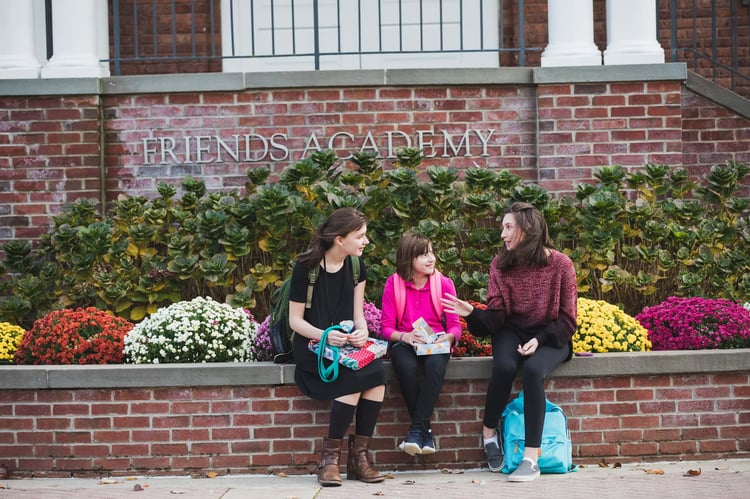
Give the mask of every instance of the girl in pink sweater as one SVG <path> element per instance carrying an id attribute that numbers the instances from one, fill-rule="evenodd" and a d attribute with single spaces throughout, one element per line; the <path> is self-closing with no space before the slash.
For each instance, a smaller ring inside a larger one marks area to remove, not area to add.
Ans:
<path id="1" fill-rule="evenodd" d="M 524 456 L 520 465 L 509 477 L 510 481 L 532 481 L 539 475 L 538 458 L 544 421 L 545 405 L 544 380 L 558 365 L 572 357 L 572 336 L 577 326 L 577 281 L 573 263 L 566 255 L 553 249 L 546 222 L 539 210 L 529 203 L 514 203 L 504 214 L 502 237 L 505 244 L 494 259 L 490 267 L 486 310 L 476 309 L 470 304 L 451 295 L 442 301 L 447 312 L 454 312 L 466 318 L 469 329 L 475 336 L 492 336 L 493 354 L 493 369 L 488 385 L 483 424 L 483 443 L 490 471 L 500 471 L 503 466 L 502 445 L 497 432 L 502 412 L 508 401 L 517 369 L 520 365 L 524 392 L 525 444 Z"/>
<path id="2" fill-rule="evenodd" d="M 441 275 L 435 268 L 436 260 L 430 240 L 424 236 L 410 232 L 403 235 L 398 246 L 396 260 L 397 272 L 387 279 L 382 300 L 381 330 L 383 337 L 391 342 L 390 356 L 412 422 L 406 438 L 400 447 L 409 455 L 434 453 L 436 449 L 430 420 L 442 386 L 451 348 L 459 341 L 461 328 L 458 316 L 454 313 L 444 313 L 440 297 L 455 294 L 455 286 L 451 279 Z M 418 355 L 414 346 L 425 343 L 425 339 L 413 329 L 412 324 L 421 317 L 437 335 L 435 342 L 449 344 L 448 352 Z M 423 380 L 419 381 L 419 370 L 423 370 Z M 398 292 L 401 298 L 397 299 Z"/>

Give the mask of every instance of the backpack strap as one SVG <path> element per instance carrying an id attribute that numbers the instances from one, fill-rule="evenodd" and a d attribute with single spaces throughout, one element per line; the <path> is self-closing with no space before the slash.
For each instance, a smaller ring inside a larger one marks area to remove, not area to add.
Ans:
<path id="1" fill-rule="evenodd" d="M 305 308 L 310 309 L 312 304 L 313 292 L 314 285 L 318 277 L 320 269 L 320 265 L 316 265 L 309 270 L 308 277 L 308 281 L 307 294 Z"/>
<path id="2" fill-rule="evenodd" d="M 310 309 L 312 304 L 313 293 L 313 289 L 319 275 L 320 265 L 317 265 L 309 270 L 308 277 L 308 281 L 307 294 L 305 308 Z M 359 281 L 360 269 L 359 258 L 357 255 L 349 257 L 352 264 L 353 281 L 355 288 Z"/>
<path id="3" fill-rule="evenodd" d="M 394 285 L 394 291 L 396 303 L 397 315 L 397 328 L 403 319 L 405 311 L 405 293 L 406 295 L 405 283 L 403 279 L 398 273 L 394 273 L 393 283 Z"/>
<path id="4" fill-rule="evenodd" d="M 443 317 L 443 306 L 441 301 L 442 295 L 442 275 L 436 268 L 430 277 L 428 283 L 430 287 L 431 301 L 434 309 L 438 316 Z"/>
<path id="5" fill-rule="evenodd" d="M 351 255 L 350 260 L 352 265 L 353 281 L 354 288 L 358 285 L 359 281 L 360 273 L 360 266 L 359 257 L 355 255 Z"/>

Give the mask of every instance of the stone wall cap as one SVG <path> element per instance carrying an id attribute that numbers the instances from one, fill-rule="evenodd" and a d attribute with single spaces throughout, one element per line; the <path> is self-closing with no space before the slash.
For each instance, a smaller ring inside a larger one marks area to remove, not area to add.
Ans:
<path id="1" fill-rule="evenodd" d="M 0 366 L 0 390 L 25 389 L 88 389 L 177 387 L 198 386 L 294 385 L 294 365 L 279 365 L 268 362 L 238 363 L 115 365 L 55 366 Z M 642 375 L 719 373 L 726 372 L 746 372 L 750 370 L 750 349 L 728 350 L 668 351 L 662 352 L 631 352 L 596 354 L 590 357 L 575 357 L 552 373 L 551 378 L 566 377 L 608 377 Z M 446 380 L 487 379 L 492 371 L 491 358 L 454 358 L 449 362 Z M 386 362 L 388 382 L 395 382 L 395 376 L 389 362 Z"/>

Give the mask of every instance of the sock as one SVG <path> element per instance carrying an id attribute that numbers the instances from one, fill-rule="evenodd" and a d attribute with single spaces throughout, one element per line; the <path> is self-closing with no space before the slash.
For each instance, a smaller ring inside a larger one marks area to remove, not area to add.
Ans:
<path id="1" fill-rule="evenodd" d="M 334 400 L 331 406 L 331 411 L 329 425 L 328 437 L 334 439 L 342 439 L 347 433 L 355 411 L 355 406 L 350 405 Z"/>
<path id="2" fill-rule="evenodd" d="M 356 435 L 371 437 L 373 434 L 382 404 L 382 402 L 361 398 L 360 399 L 356 409 Z"/>
<path id="3" fill-rule="evenodd" d="M 483 441 L 484 445 L 493 442 L 499 446 L 499 443 L 498 438 L 496 433 L 493 437 L 489 438 L 490 439 L 486 438 L 483 437 Z"/>

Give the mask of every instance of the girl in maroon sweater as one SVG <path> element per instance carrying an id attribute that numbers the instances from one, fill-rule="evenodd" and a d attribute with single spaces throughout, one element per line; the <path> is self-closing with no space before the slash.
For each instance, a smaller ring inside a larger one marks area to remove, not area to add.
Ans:
<path id="1" fill-rule="evenodd" d="M 493 348 L 493 370 L 489 381 L 483 423 L 483 441 L 490 471 L 500 471 L 503 466 L 502 445 L 497 435 L 502 412 L 509 398 L 517 369 L 520 363 L 524 393 L 525 443 L 524 457 L 520 465 L 509 477 L 509 481 L 530 481 L 539 476 L 538 461 L 545 410 L 544 380 L 557 366 L 571 358 L 572 348 L 571 338 L 577 326 L 577 282 L 573 264 L 566 255 L 553 249 L 546 222 L 539 210 L 529 203 L 514 203 L 504 214 L 502 237 L 505 244 L 493 260 L 489 273 L 487 310 L 476 309 L 466 301 L 448 295 L 443 300 L 446 312 L 454 312 L 465 318 L 470 331 L 477 336 L 491 336 Z"/>

